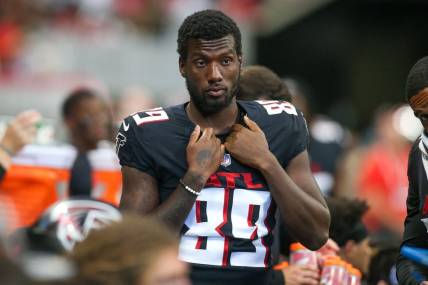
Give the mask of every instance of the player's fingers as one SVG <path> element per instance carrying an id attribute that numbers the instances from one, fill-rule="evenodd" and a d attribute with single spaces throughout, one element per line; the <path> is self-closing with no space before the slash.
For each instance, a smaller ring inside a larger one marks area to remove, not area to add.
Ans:
<path id="1" fill-rule="evenodd" d="M 220 148 L 220 152 L 221 162 L 223 160 L 225 152 L 225 145 L 223 144 L 221 144 Z"/>
<path id="2" fill-rule="evenodd" d="M 225 141 L 229 143 L 230 143 L 234 140 L 235 140 L 237 133 L 233 132 L 231 133 L 226 137 Z"/>
<path id="3" fill-rule="evenodd" d="M 231 145 L 229 141 L 228 143 L 227 139 L 222 146 L 223 146 L 225 150 L 229 150 Z"/>
<path id="4" fill-rule="evenodd" d="M 319 274 L 318 271 L 313 270 L 311 269 L 312 270 L 307 270 L 303 271 L 303 272 L 302 276 L 316 280 L 320 279 L 319 278 Z"/>
<path id="5" fill-rule="evenodd" d="M 194 143 L 198 140 L 200 133 L 200 126 L 198 125 L 196 125 L 190 136 L 189 143 L 189 144 L 193 144 Z"/>
<path id="6" fill-rule="evenodd" d="M 250 130 L 255 131 L 262 131 L 257 124 L 253 121 L 246 115 L 245 117 L 244 115 L 244 121 L 249 128 Z"/>
<path id="7" fill-rule="evenodd" d="M 304 276 L 301 276 L 300 280 L 299 281 L 300 284 L 311 285 L 317 285 L 319 284 L 319 280 Z"/>
<path id="8" fill-rule="evenodd" d="M 236 131 L 234 132 L 239 131 L 243 128 L 245 128 L 240 124 L 235 124 L 231 127 L 231 131 Z"/>
<path id="9" fill-rule="evenodd" d="M 211 137 L 212 132 L 212 128 L 207 128 L 202 131 L 202 136 L 201 134 L 200 140 L 207 139 Z"/>

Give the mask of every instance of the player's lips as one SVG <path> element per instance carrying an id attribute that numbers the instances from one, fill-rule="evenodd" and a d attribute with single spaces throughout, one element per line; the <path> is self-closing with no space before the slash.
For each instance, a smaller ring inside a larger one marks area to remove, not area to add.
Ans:
<path id="1" fill-rule="evenodd" d="M 214 97 L 218 97 L 224 95 L 226 91 L 226 87 L 222 86 L 217 86 L 209 88 L 206 91 L 207 94 Z"/>

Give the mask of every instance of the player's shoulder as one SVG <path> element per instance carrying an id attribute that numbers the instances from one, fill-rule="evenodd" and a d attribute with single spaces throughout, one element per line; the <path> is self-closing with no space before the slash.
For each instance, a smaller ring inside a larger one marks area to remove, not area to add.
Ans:
<path id="1" fill-rule="evenodd" d="M 174 105 L 176 106 L 164 107 L 157 107 L 137 112 L 130 115 L 123 120 L 120 129 L 120 131 L 128 132 L 129 129 L 139 133 L 144 131 L 145 132 L 160 132 L 166 127 L 168 127 L 175 123 L 179 118 L 183 116 L 184 112 L 184 105 Z"/>
<path id="2" fill-rule="evenodd" d="M 287 101 L 271 100 L 258 100 L 254 101 L 238 101 L 238 103 L 245 111 L 247 115 L 255 120 L 260 123 L 267 122 L 273 123 L 274 121 L 279 123 L 289 121 L 296 121 L 303 117 L 300 111 L 296 109 L 294 105 Z"/>

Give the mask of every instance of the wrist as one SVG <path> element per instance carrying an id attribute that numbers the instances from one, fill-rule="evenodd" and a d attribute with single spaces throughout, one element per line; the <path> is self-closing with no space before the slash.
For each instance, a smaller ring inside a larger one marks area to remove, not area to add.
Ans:
<path id="1" fill-rule="evenodd" d="M 194 190 L 198 192 L 202 191 L 201 190 L 204 186 L 209 177 L 196 171 L 188 170 L 184 176 L 181 178 L 182 182 L 190 187 Z"/>
<path id="2" fill-rule="evenodd" d="M 258 164 L 258 170 L 263 173 L 268 172 L 269 172 L 271 168 L 275 166 L 278 162 L 277 158 L 271 153 L 269 151 L 269 154 L 261 158 L 259 163 Z"/>

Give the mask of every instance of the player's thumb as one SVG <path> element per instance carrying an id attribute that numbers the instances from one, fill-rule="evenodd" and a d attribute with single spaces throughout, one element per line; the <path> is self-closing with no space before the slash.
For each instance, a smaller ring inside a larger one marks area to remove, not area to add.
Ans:
<path id="1" fill-rule="evenodd" d="M 261 131 L 261 130 L 257 124 L 253 121 L 246 115 L 244 117 L 244 121 L 250 130 L 255 131 Z"/>
<path id="2" fill-rule="evenodd" d="M 200 126 L 198 125 L 196 125 L 190 136 L 189 143 L 193 143 L 197 142 L 198 139 L 200 134 Z"/>

